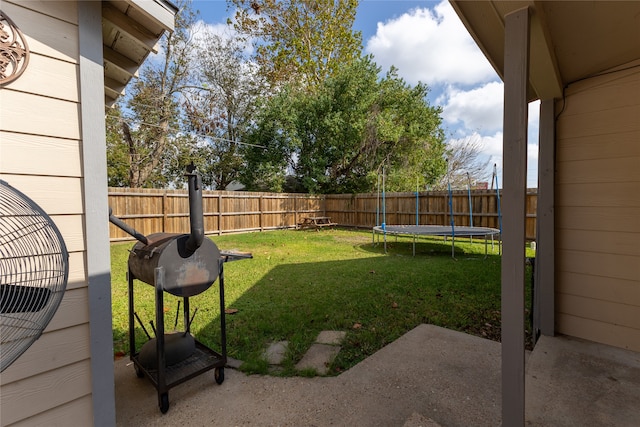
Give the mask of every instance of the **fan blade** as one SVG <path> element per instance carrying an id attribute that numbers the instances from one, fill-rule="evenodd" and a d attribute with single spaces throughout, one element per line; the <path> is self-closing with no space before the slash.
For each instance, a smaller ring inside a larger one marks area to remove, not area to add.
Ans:
<path id="1" fill-rule="evenodd" d="M 46 288 L 41 288 L 29 286 L 13 285 L 2 284 L 0 287 L 0 314 L 32 312 L 37 312 L 43 309 L 46 305 L 51 295 L 51 291 Z"/>

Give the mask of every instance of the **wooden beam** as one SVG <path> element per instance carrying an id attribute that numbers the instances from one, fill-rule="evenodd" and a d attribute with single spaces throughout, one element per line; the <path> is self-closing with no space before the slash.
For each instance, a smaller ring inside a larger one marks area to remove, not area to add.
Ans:
<path id="1" fill-rule="evenodd" d="M 177 11 L 171 2 L 159 1 L 125 0 L 130 4 L 140 11 L 144 15 L 161 25 L 165 30 L 173 32 L 174 28 L 175 15 Z"/>
<path id="2" fill-rule="evenodd" d="M 102 15 L 103 19 L 108 21 L 122 32 L 127 34 L 133 41 L 148 51 L 157 53 L 156 44 L 159 38 L 159 37 L 149 31 L 141 26 L 135 25 L 133 20 L 112 6 L 105 2 L 102 6 Z"/>
<path id="3" fill-rule="evenodd" d="M 502 388 L 502 426 L 523 426 L 525 410 L 525 328 L 524 324 L 525 248 L 526 179 L 527 159 L 527 130 L 528 114 L 527 91 L 529 79 L 529 28 L 530 14 L 527 6 L 505 16 L 504 124 L 503 129 L 503 176 L 502 225 L 503 249 L 501 269 L 501 280 Z"/>
<path id="4" fill-rule="evenodd" d="M 122 95 L 125 91 L 126 85 L 120 82 L 110 78 L 106 77 L 105 76 L 104 81 L 105 90 L 109 90 L 111 94 L 115 94 L 118 96 Z"/>
<path id="5" fill-rule="evenodd" d="M 534 326 L 544 335 L 553 336 L 555 332 L 555 242 L 554 195 L 555 175 L 555 99 L 542 100 L 540 107 L 538 177 L 537 225 L 536 232 L 537 247 L 534 282 L 536 287 L 535 296 Z"/>
<path id="6" fill-rule="evenodd" d="M 551 36 L 547 23 L 547 19 L 545 14 L 544 1 L 534 0 L 535 13 L 531 17 L 531 45 L 530 49 L 531 53 L 531 57 L 536 59 L 530 63 L 530 82 L 534 90 L 536 97 L 541 99 L 562 98 L 563 85 Z"/>
<path id="7" fill-rule="evenodd" d="M 136 77 L 139 64 L 114 50 L 109 46 L 103 45 L 103 51 L 104 61 L 110 64 L 115 67 L 119 70 L 127 75 L 130 79 Z"/>

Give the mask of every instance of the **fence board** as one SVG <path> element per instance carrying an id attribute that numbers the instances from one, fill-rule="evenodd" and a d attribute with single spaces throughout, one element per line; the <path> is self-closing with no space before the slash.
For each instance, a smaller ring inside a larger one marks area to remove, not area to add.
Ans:
<path id="1" fill-rule="evenodd" d="M 500 228 L 498 200 L 495 190 L 472 190 L 471 195 L 472 218 L 469 212 L 469 194 L 465 189 L 451 192 L 451 201 L 447 191 L 418 192 L 417 197 L 418 215 L 416 215 L 416 192 L 380 194 L 374 193 L 327 195 L 310 195 L 304 194 L 218 191 L 203 191 L 204 226 L 206 235 L 293 228 L 306 216 L 330 216 L 333 222 L 343 226 L 370 228 L 383 222 L 390 224 L 416 224 L 416 220 L 421 225 L 449 225 L 451 220 L 450 206 L 453 206 L 453 218 L 455 226 L 473 226 Z M 188 195 L 186 190 L 170 190 L 109 188 L 109 204 L 114 214 L 146 235 L 158 232 L 175 233 L 189 233 L 189 218 Z M 534 241 L 536 229 L 537 190 L 531 189 L 527 191 L 526 206 L 526 238 Z M 110 241 L 129 240 L 133 238 L 110 224 Z"/>

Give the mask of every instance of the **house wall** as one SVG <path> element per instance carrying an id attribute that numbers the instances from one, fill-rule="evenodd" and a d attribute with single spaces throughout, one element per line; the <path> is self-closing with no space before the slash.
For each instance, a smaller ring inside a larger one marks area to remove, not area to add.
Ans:
<path id="1" fill-rule="evenodd" d="M 85 225 L 83 158 L 83 146 L 81 130 L 79 28 L 77 2 L 57 1 L 16 2 L 3 0 L 2 9 L 24 33 L 31 52 L 30 64 L 20 78 L 0 89 L 0 177 L 30 197 L 50 215 L 60 230 L 69 251 L 70 274 L 66 292 L 58 310 L 42 336 L 1 375 L 0 421 L 1 425 L 93 425 L 93 418 L 89 298 Z"/>
<path id="2" fill-rule="evenodd" d="M 609 73 L 571 84 L 566 90 L 564 100 L 557 101 L 556 144 L 556 330 L 561 333 L 640 352 L 640 60 Z"/>

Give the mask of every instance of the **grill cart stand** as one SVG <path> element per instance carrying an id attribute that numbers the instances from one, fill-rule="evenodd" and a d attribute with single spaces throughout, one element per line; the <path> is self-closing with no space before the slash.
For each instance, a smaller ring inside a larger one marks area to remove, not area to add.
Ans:
<path id="1" fill-rule="evenodd" d="M 224 370 L 227 360 L 225 311 L 224 292 L 224 263 L 230 261 L 251 258 L 251 254 L 226 253 L 222 252 L 219 261 L 219 291 L 220 313 L 221 343 L 220 352 L 214 351 L 195 339 L 195 350 L 191 356 L 175 364 L 167 365 L 165 349 L 164 314 L 163 294 L 165 276 L 164 267 L 156 267 L 155 272 L 156 347 L 157 367 L 153 368 L 144 365 L 140 360 L 140 351 L 136 349 L 135 336 L 135 302 L 133 285 L 135 277 L 131 270 L 128 271 L 129 309 L 129 330 L 130 358 L 134 365 L 136 373 L 139 378 L 147 377 L 157 390 L 159 408 L 162 413 L 166 413 L 169 408 L 169 400 L 168 393 L 169 389 L 210 370 L 214 368 L 214 377 L 217 384 L 222 384 L 224 380 Z M 183 297 L 183 304 L 185 329 L 184 334 L 190 334 L 190 316 L 189 297 Z"/>
<path id="2" fill-rule="evenodd" d="M 191 163 L 185 175 L 188 179 L 190 234 L 156 233 L 145 236 L 109 212 L 109 221 L 138 240 L 130 252 L 128 264 L 129 316 L 129 332 L 130 354 L 138 377 L 147 376 L 157 389 L 159 406 L 163 414 L 169 409 L 168 389 L 214 368 L 215 381 L 220 385 L 224 380 L 224 367 L 227 362 L 223 264 L 228 261 L 252 258 L 250 253 L 220 252 L 213 241 L 205 237 L 202 201 L 202 185 L 200 177 L 195 171 L 195 166 Z M 221 334 L 221 351 L 216 352 L 194 339 L 190 333 L 190 315 L 189 298 L 203 292 L 215 283 L 219 279 Z M 156 326 L 154 330 L 156 337 L 152 339 L 141 321 L 140 325 L 150 339 L 140 350 L 136 349 L 134 317 L 139 320 L 135 308 L 133 283 L 136 279 L 154 287 L 155 292 Z M 164 291 L 184 300 L 184 331 L 164 334 Z"/>

